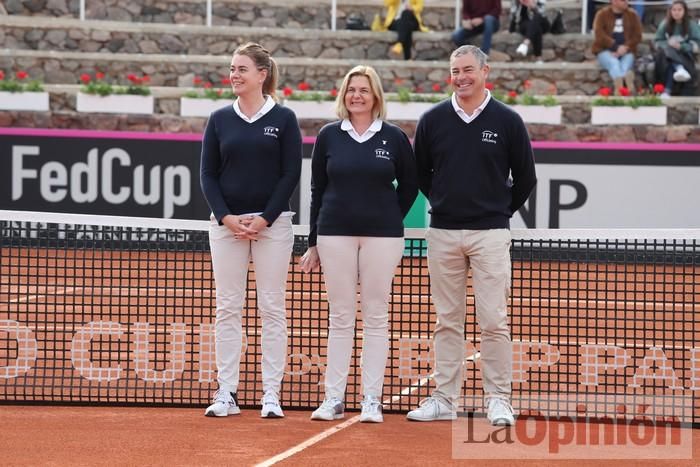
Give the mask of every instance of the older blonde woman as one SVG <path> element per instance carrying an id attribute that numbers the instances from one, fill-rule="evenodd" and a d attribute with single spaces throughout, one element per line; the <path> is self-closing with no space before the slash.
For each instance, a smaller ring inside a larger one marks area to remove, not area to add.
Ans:
<path id="1" fill-rule="evenodd" d="M 308 273 L 322 265 L 330 310 L 324 402 L 310 417 L 314 420 L 331 420 L 343 418 L 345 392 L 353 345 L 355 321 L 357 310 L 357 289 L 358 279 L 363 322 L 362 370 L 363 402 L 360 422 L 383 422 L 381 399 L 389 342 L 388 306 L 394 272 L 403 254 L 403 219 L 416 199 L 418 187 L 413 150 L 405 133 L 398 127 L 384 121 L 385 105 L 381 83 L 374 69 L 367 66 L 356 66 L 345 76 L 336 100 L 336 112 L 340 120 L 324 126 L 320 131 L 312 152 L 312 170 L 309 248 L 301 260 L 301 268 Z"/>

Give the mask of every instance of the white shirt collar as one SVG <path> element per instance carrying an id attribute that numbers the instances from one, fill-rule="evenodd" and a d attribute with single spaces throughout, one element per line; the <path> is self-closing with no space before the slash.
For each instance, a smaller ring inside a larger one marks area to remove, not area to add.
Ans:
<path id="1" fill-rule="evenodd" d="M 491 99 L 491 95 L 489 90 L 485 89 L 486 96 L 482 103 L 477 107 L 471 115 L 468 115 L 458 104 L 456 95 L 457 94 L 453 93 L 451 99 L 452 105 L 455 111 L 460 118 L 467 123 L 471 123 L 473 120 L 477 118 L 484 109 Z"/>
<path id="2" fill-rule="evenodd" d="M 383 121 L 379 119 L 375 119 L 365 132 L 361 135 L 358 134 L 355 129 L 352 125 L 349 119 L 344 119 L 341 124 L 341 130 L 348 132 L 349 136 L 359 143 L 362 143 L 372 138 L 375 134 L 381 130 Z"/>
<path id="3" fill-rule="evenodd" d="M 237 115 L 241 117 L 245 121 L 249 123 L 253 123 L 262 117 L 270 111 L 274 106 L 275 102 L 270 95 L 266 95 L 266 99 L 264 105 L 260 108 L 256 114 L 249 118 L 241 111 L 239 104 L 238 97 L 233 104 L 233 108 Z"/>

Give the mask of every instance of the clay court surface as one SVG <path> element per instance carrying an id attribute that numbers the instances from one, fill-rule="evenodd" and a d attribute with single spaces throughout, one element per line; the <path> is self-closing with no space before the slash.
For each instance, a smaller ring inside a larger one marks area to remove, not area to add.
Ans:
<path id="1" fill-rule="evenodd" d="M 691 430 L 693 459 L 655 460 L 456 460 L 452 458 L 451 422 L 409 423 L 402 414 L 386 414 L 384 424 L 349 423 L 357 413 L 346 413 L 346 419 L 336 422 L 311 422 L 307 411 L 287 411 L 285 420 L 261 419 L 257 410 L 244 410 L 241 415 L 224 418 L 206 418 L 200 408 L 9 406 L 0 406 L 0 465 L 69 465 L 73 466 L 122 465 L 254 465 L 265 462 L 327 430 L 332 434 L 274 465 L 468 465 L 535 466 L 564 465 L 584 467 L 589 465 L 690 466 L 700 465 L 700 429 Z M 484 419 L 475 419 L 475 426 L 481 431 L 490 429 Z M 498 449 L 490 445 L 486 449 Z"/>

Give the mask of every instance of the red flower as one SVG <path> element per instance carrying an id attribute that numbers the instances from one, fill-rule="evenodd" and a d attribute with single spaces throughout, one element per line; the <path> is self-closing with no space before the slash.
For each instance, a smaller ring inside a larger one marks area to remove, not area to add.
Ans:
<path id="1" fill-rule="evenodd" d="M 665 91 L 665 87 L 664 85 L 660 83 L 656 83 L 653 87 L 653 91 L 654 93 L 659 94 L 663 93 Z"/>
<path id="2" fill-rule="evenodd" d="M 395 78 L 394 83 L 395 85 L 399 86 L 403 84 L 403 79 L 399 78 Z"/>
<path id="3" fill-rule="evenodd" d="M 17 79 L 20 80 L 24 80 L 28 75 L 26 71 L 18 71 L 16 74 Z"/>
<path id="4" fill-rule="evenodd" d="M 193 79 L 193 83 L 195 86 L 200 85 L 202 84 L 203 80 L 201 77 L 197 76 L 196 75 Z"/>
<path id="5" fill-rule="evenodd" d="M 80 81 L 84 84 L 88 84 L 91 80 L 91 78 L 89 74 L 84 73 L 80 75 Z"/>
<path id="6" fill-rule="evenodd" d="M 517 96 L 517 92 L 515 91 L 509 91 L 508 94 L 508 96 L 512 98 L 516 98 Z"/>
<path id="7" fill-rule="evenodd" d="M 283 89 L 283 94 L 285 97 L 289 97 L 290 96 L 293 94 L 293 90 L 291 87 L 287 86 L 286 85 Z"/>
<path id="8" fill-rule="evenodd" d="M 211 82 L 207 82 L 202 86 L 206 89 L 209 89 L 213 87 L 213 84 Z"/>
<path id="9" fill-rule="evenodd" d="M 222 96 L 223 93 L 223 89 L 217 89 L 216 93 L 218 96 Z"/>
<path id="10" fill-rule="evenodd" d="M 450 84 L 452 83 L 452 78 L 449 74 L 448 76 L 445 80 L 445 83 L 449 85 Z"/>
<path id="11" fill-rule="evenodd" d="M 440 92 L 441 90 L 441 85 L 439 83 L 435 83 L 434 85 L 433 83 L 432 90 L 435 92 Z"/>
<path id="12" fill-rule="evenodd" d="M 95 73 L 95 76 L 97 80 L 102 80 L 105 76 L 105 74 L 99 71 Z"/>
<path id="13" fill-rule="evenodd" d="M 136 77 L 133 73 L 131 73 L 127 75 L 127 79 L 133 83 L 137 78 Z"/>
<path id="14" fill-rule="evenodd" d="M 626 87 L 620 87 L 619 90 L 619 94 L 622 96 L 629 96 L 630 94 L 630 90 Z"/>
<path id="15" fill-rule="evenodd" d="M 150 82 L 150 77 L 148 75 L 144 75 L 141 80 L 143 83 L 147 83 Z"/>
<path id="16" fill-rule="evenodd" d="M 419 85 L 415 87 L 414 92 L 417 93 L 423 93 L 423 88 Z"/>
<path id="17" fill-rule="evenodd" d="M 221 84 L 226 85 L 230 85 L 230 78 L 227 76 L 221 78 Z"/>
<path id="18" fill-rule="evenodd" d="M 494 84 L 490 82 L 487 82 L 484 87 L 490 91 L 492 91 L 494 88 Z"/>
<path id="19" fill-rule="evenodd" d="M 298 89 L 301 91 L 306 91 L 310 89 L 310 85 L 306 82 L 300 82 L 298 85 Z"/>
<path id="20" fill-rule="evenodd" d="M 531 81 L 529 80 L 525 80 L 523 83 L 523 88 L 526 89 L 526 90 L 531 88 Z"/>
<path id="21" fill-rule="evenodd" d="M 329 91 L 329 92 L 331 96 L 335 98 L 338 94 L 338 90 L 334 88 Z"/>
<path id="22" fill-rule="evenodd" d="M 608 87 L 603 87 L 599 89 L 598 94 L 602 96 L 606 97 L 610 96 L 612 92 L 610 88 Z"/>
<path id="23" fill-rule="evenodd" d="M 4 80 L 5 76 L 5 75 L 4 71 L 0 70 L 0 81 L 3 80 Z"/>

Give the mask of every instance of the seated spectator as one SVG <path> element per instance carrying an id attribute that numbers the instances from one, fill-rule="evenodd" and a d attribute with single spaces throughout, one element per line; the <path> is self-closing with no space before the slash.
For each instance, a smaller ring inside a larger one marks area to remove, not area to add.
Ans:
<path id="1" fill-rule="evenodd" d="M 412 39 L 413 31 L 427 32 L 428 28 L 423 25 L 420 14 L 423 9 L 423 0 L 383 0 L 387 9 L 385 15 L 384 23 L 379 30 L 389 30 L 396 31 L 398 35 L 398 41 L 392 46 L 391 51 L 399 56 L 403 53 L 403 58 L 408 61 L 411 57 Z"/>
<path id="2" fill-rule="evenodd" d="M 660 23 L 655 36 L 655 45 L 657 50 L 656 69 L 657 80 L 665 84 L 665 90 L 661 97 L 666 98 L 673 94 L 674 88 L 679 89 L 683 88 L 687 90 L 683 94 L 691 94 L 697 80 L 697 76 L 695 64 L 695 56 L 700 50 L 700 26 L 689 18 L 687 3 L 683 0 L 674 0 L 667 12 L 666 18 Z"/>
<path id="3" fill-rule="evenodd" d="M 542 40 L 543 34 L 549 31 L 550 24 L 544 14 L 546 0 L 512 0 L 510 14 L 510 21 L 509 32 L 518 32 L 525 37 L 523 41 L 516 49 L 516 54 L 526 57 L 531 47 L 535 59 L 540 61 L 542 53 Z"/>
<path id="4" fill-rule="evenodd" d="M 483 37 L 481 49 L 484 53 L 489 54 L 491 46 L 492 36 L 500 28 L 501 0 L 463 0 L 462 5 L 462 27 L 457 29 L 452 35 L 452 39 L 457 47 L 467 44 L 469 39 L 483 33 Z"/>
<path id="5" fill-rule="evenodd" d="M 595 17 L 593 26 L 594 40 L 592 47 L 592 52 L 597 55 L 598 61 L 603 68 L 607 70 L 613 80 L 615 92 L 619 93 L 621 87 L 626 86 L 632 93 L 635 89 L 635 76 L 633 68 L 637 46 L 640 42 L 642 37 L 642 27 L 639 18 L 633 9 L 629 8 L 627 0 L 611 0 L 611 4 L 598 11 Z"/>

